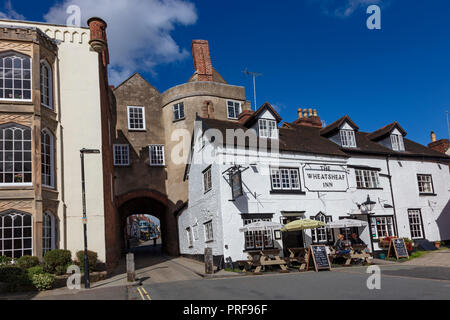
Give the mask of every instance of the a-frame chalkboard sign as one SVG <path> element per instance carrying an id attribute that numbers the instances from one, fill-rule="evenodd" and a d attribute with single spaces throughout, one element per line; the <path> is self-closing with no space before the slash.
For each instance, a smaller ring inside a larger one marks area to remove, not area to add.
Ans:
<path id="1" fill-rule="evenodd" d="M 331 264 L 327 253 L 326 246 L 322 245 L 311 245 L 308 250 L 307 261 L 307 270 L 308 270 L 314 266 L 316 273 L 320 270 L 331 270 Z"/>
<path id="2" fill-rule="evenodd" d="M 395 256 L 397 260 L 401 258 L 409 258 L 409 256 L 403 237 L 402 239 L 396 238 L 392 238 L 390 241 L 387 257 L 394 256 L 395 252 Z M 394 251 L 394 252 L 393 254 L 392 251 Z"/>

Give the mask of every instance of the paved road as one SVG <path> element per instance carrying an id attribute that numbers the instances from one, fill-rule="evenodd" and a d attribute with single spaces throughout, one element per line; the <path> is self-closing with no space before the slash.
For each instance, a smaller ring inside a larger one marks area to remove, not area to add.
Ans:
<path id="1" fill-rule="evenodd" d="M 138 300 L 147 299 L 157 300 L 162 299 L 201 300 L 199 299 L 214 300 L 245 299 L 249 300 L 308 299 L 450 299 L 450 268 L 433 269 L 411 266 L 396 266 L 382 266 L 381 290 L 367 290 L 366 281 L 369 276 L 366 272 L 366 268 L 358 267 L 337 269 L 332 272 L 315 272 L 279 274 L 260 276 L 246 276 L 237 278 L 192 280 L 167 283 L 144 284 L 142 288 L 129 290 L 129 299 Z"/>

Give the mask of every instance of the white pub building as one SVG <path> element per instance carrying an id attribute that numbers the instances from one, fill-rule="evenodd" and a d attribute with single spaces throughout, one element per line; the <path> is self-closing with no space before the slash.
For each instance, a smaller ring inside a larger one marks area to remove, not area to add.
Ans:
<path id="1" fill-rule="evenodd" d="M 280 124 L 282 119 L 267 102 L 256 111 L 244 111 L 237 121 L 227 121 L 198 117 L 191 148 L 190 161 L 186 168 L 186 177 L 189 181 L 189 203 L 185 210 L 179 213 L 178 220 L 180 251 L 182 255 L 202 258 L 206 247 L 212 248 L 216 262 L 222 257 L 233 261 L 247 259 L 246 251 L 263 248 L 278 248 L 286 254 L 289 247 L 305 247 L 311 244 L 333 244 L 339 232 L 348 239 L 355 231 L 372 252 L 380 251 L 379 238 L 390 236 L 437 241 L 450 239 L 450 214 L 449 197 L 450 193 L 449 156 L 406 139 L 406 132 L 396 121 L 372 133 L 362 132 L 347 115 L 324 128 L 316 111 L 299 109 L 299 119 L 292 123 Z M 337 230 L 322 228 L 300 232 L 239 232 L 240 228 L 249 223 L 261 220 L 271 221 L 285 224 L 294 220 L 307 218 L 329 222 L 345 218 L 367 221 L 367 227 Z M 239 133 L 245 134 L 247 138 L 239 137 Z"/>

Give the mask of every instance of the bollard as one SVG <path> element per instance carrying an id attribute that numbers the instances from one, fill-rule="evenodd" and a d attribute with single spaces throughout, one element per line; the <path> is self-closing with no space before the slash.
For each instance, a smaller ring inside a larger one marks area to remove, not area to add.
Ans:
<path id="1" fill-rule="evenodd" d="M 213 255 L 212 248 L 205 248 L 204 254 L 205 264 L 205 273 L 208 274 L 212 274 L 214 273 L 213 266 Z"/>
<path id="2" fill-rule="evenodd" d="M 127 281 L 130 282 L 134 282 L 136 281 L 135 274 L 135 270 L 134 255 L 133 253 L 129 253 L 126 255 L 126 259 L 127 277 Z"/>

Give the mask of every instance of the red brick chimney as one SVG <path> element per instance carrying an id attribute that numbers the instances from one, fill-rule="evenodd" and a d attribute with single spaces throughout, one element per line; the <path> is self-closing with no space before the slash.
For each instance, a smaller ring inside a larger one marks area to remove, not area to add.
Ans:
<path id="1" fill-rule="evenodd" d="M 309 115 L 308 113 L 308 109 L 298 109 L 298 115 L 299 115 L 298 119 L 293 122 L 294 124 L 313 127 L 322 128 L 322 124 L 321 119 L 317 114 L 317 110 L 309 109 Z"/>
<path id="2" fill-rule="evenodd" d="M 107 40 L 107 36 L 106 32 L 107 24 L 104 20 L 98 17 L 91 17 L 87 22 L 90 29 L 90 39 L 89 44 L 92 48 L 95 51 L 102 54 L 103 62 L 105 66 L 109 64 L 109 53 Z"/>
<path id="3" fill-rule="evenodd" d="M 192 50 L 194 65 L 196 71 L 198 75 L 198 81 L 213 81 L 213 70 L 210 56 L 209 47 L 208 41 L 204 40 L 192 40 Z"/>
<path id="4" fill-rule="evenodd" d="M 431 138 L 432 142 L 427 146 L 430 148 L 441 153 L 446 154 L 450 147 L 450 143 L 448 139 L 446 139 L 436 140 L 436 136 L 434 132 L 431 132 Z"/>

